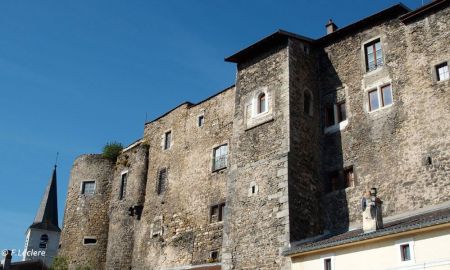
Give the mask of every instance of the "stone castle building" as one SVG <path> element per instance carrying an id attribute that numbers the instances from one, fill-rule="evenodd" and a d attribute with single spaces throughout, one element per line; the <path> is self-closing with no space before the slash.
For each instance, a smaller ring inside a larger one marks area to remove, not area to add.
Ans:
<path id="1" fill-rule="evenodd" d="M 74 162 L 68 190 L 61 242 L 60 255 L 67 257 L 71 266 L 88 265 L 96 269 L 289 269 L 292 263 L 289 251 L 294 244 L 311 241 L 322 235 L 334 235 L 360 227 L 361 221 L 360 198 L 368 188 L 377 187 L 379 197 L 383 199 L 382 214 L 388 217 L 450 202 L 450 85 L 448 65 L 450 61 L 450 0 L 437 0 L 413 12 L 400 3 L 340 29 L 331 20 L 327 25 L 327 35 L 314 39 L 280 30 L 224 60 L 237 64 L 237 77 L 234 85 L 196 104 L 186 102 L 145 125 L 143 137 L 123 150 L 115 163 L 98 155 L 82 155 Z"/>

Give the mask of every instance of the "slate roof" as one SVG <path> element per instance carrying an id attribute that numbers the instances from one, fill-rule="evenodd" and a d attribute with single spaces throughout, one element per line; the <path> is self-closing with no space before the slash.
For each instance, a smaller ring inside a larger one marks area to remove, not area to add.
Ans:
<path id="1" fill-rule="evenodd" d="M 46 230 L 52 231 L 56 231 L 60 232 L 61 230 L 58 225 L 58 220 L 57 197 L 57 185 L 56 164 L 55 166 L 51 178 L 48 184 L 41 201 L 37 214 L 33 223 L 29 228 L 41 229 Z"/>
<path id="2" fill-rule="evenodd" d="M 364 233 L 362 229 L 359 229 L 339 234 L 329 234 L 308 242 L 304 242 L 292 243 L 290 249 L 283 252 L 283 255 L 287 256 L 296 255 L 306 252 L 332 247 L 337 247 L 344 244 L 348 244 L 370 239 L 374 239 L 380 237 L 414 230 L 433 226 L 448 223 L 450 223 L 450 208 L 443 209 L 417 215 L 412 216 L 387 223 L 384 224 L 384 228 L 370 233 Z"/>

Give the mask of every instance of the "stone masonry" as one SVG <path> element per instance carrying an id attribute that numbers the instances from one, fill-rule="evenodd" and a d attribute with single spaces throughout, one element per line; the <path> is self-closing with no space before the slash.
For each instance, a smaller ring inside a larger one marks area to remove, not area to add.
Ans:
<path id="1" fill-rule="evenodd" d="M 225 60 L 237 64 L 236 84 L 199 103 L 184 103 L 145 125 L 143 138 L 125 148 L 115 163 L 96 155 L 83 155 L 75 161 L 68 190 L 60 254 L 68 258 L 71 269 L 84 265 L 99 269 L 290 269 L 290 258 L 280 255 L 291 243 L 320 235 L 329 231 L 344 231 L 361 225 L 359 200 L 366 189 L 377 187 L 379 196 L 383 198 L 382 214 L 389 216 L 450 201 L 450 80 L 437 80 L 437 65 L 450 64 L 450 0 L 437 0 L 415 11 L 398 4 L 348 26 L 333 31 L 316 40 L 280 30 Z M 368 71 L 368 55 L 371 44 L 377 44 L 378 61 L 375 69 Z M 95 193 L 88 195 L 82 194 L 83 181 L 95 181 Z M 374 103 L 368 97 L 379 92 L 380 109 L 373 109 Z M 83 242 L 86 237 L 96 239 L 96 243 L 87 245 Z"/>

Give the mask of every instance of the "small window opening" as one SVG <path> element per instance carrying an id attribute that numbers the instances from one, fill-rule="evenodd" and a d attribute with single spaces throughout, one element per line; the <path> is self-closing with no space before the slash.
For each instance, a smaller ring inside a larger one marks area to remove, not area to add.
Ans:
<path id="1" fill-rule="evenodd" d="M 432 165 L 432 157 L 430 156 L 429 155 L 426 159 L 426 165 Z"/>
<path id="2" fill-rule="evenodd" d="M 263 113 L 267 111 L 267 100 L 266 95 L 267 94 L 263 93 L 259 95 L 258 100 L 257 112 L 258 114 Z"/>
<path id="3" fill-rule="evenodd" d="M 403 261 L 407 261 L 411 260 L 410 247 L 410 245 L 408 244 L 404 244 L 400 246 L 401 256 L 401 260 Z"/>
<path id="4" fill-rule="evenodd" d="M 43 234 L 42 236 L 41 234 L 39 248 L 42 249 L 46 249 L 47 247 L 47 245 L 49 238 L 47 234 Z"/>
<path id="5" fill-rule="evenodd" d="M 87 237 L 85 238 L 84 239 L 83 244 L 86 245 L 95 245 L 97 243 L 97 239 L 95 238 L 91 238 Z"/>
<path id="6" fill-rule="evenodd" d="M 256 192 L 256 186 L 253 186 L 251 187 L 252 191 L 251 189 L 252 194 L 255 194 Z"/>
<path id="7" fill-rule="evenodd" d="M 218 250 L 214 250 L 210 252 L 210 256 L 209 257 L 208 262 L 212 263 L 213 262 L 217 262 L 219 259 L 219 252 Z"/>
<path id="8" fill-rule="evenodd" d="M 167 170 L 168 169 L 164 168 L 160 170 L 158 175 L 157 192 L 158 195 L 162 194 L 165 191 L 167 179 Z"/>
<path id="9" fill-rule="evenodd" d="M 331 104 L 326 104 L 325 107 L 325 126 L 327 127 L 331 126 L 335 124 L 334 112 L 333 105 Z"/>
<path id="10" fill-rule="evenodd" d="M 225 203 L 220 204 L 211 206 L 210 211 L 210 223 L 218 222 L 223 221 L 224 210 L 225 208 Z"/>
<path id="11" fill-rule="evenodd" d="M 436 66 L 436 69 L 437 81 L 441 81 L 448 80 L 450 77 L 448 66 L 448 63 L 446 62 L 441 64 L 440 64 Z"/>
<path id="12" fill-rule="evenodd" d="M 87 195 L 93 195 L 95 192 L 95 181 L 84 181 L 82 184 L 82 189 L 81 193 Z"/>
<path id="13" fill-rule="evenodd" d="M 171 146 L 171 139 L 172 141 L 171 136 L 172 138 L 171 133 L 171 131 L 169 131 L 165 133 L 164 142 L 164 149 L 166 150 L 170 148 Z"/>
<path id="14" fill-rule="evenodd" d="M 328 259 L 324 259 L 324 270 L 332 270 L 331 259 L 332 258 L 326 258 Z"/>
<path id="15" fill-rule="evenodd" d="M 345 169 L 344 172 L 345 187 L 354 187 L 355 185 L 355 176 L 353 171 L 353 167 L 349 167 Z"/>
<path id="16" fill-rule="evenodd" d="M 119 200 L 121 200 L 125 198 L 126 193 L 126 189 L 127 183 L 128 173 L 123 173 L 121 177 L 121 184 L 120 189 Z"/>
<path id="17" fill-rule="evenodd" d="M 366 71 L 371 71 L 376 69 L 382 66 L 383 64 L 383 56 L 381 44 L 380 39 L 378 39 L 374 41 L 369 43 L 364 46 L 365 49 Z"/>
<path id="18" fill-rule="evenodd" d="M 204 121 L 205 121 L 204 115 L 202 115 L 198 117 L 198 127 L 202 127 L 204 125 Z"/>
<path id="19" fill-rule="evenodd" d="M 306 91 L 304 93 L 304 114 L 310 115 L 311 117 L 312 113 L 312 98 L 310 93 Z"/>

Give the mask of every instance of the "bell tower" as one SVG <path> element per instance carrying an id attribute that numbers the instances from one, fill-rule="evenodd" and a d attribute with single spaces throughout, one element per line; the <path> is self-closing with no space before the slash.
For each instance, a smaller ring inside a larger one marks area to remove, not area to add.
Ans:
<path id="1" fill-rule="evenodd" d="M 55 164 L 51 178 L 47 186 L 42 199 L 35 219 L 32 225 L 30 225 L 26 233 L 26 237 L 23 260 L 25 261 L 32 260 L 41 260 L 48 266 L 50 266 L 55 256 L 57 255 L 61 230 L 58 225 L 57 193 L 57 185 L 56 166 Z"/>

